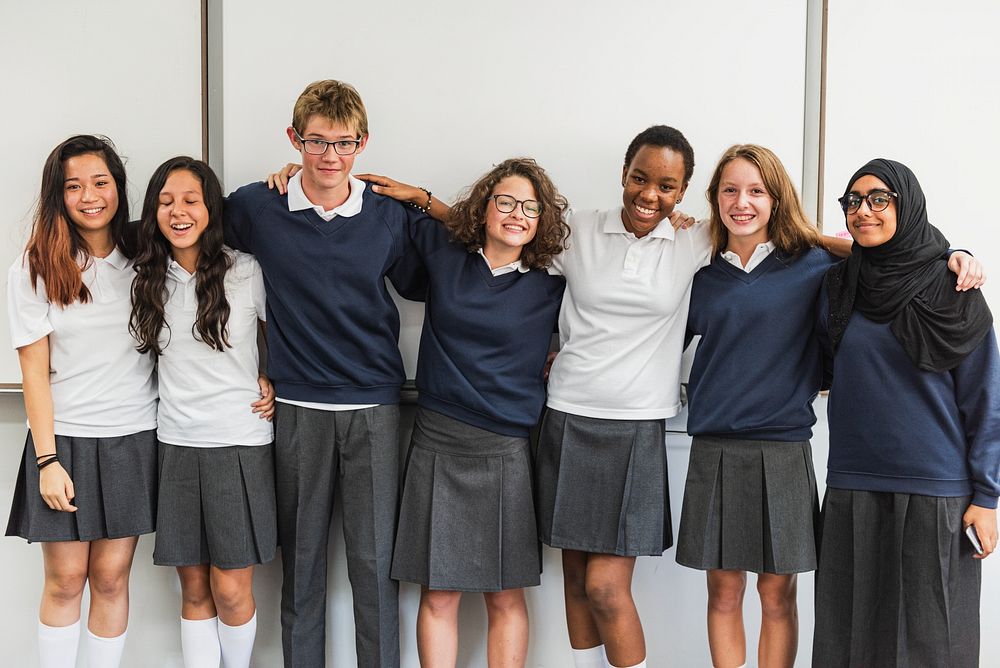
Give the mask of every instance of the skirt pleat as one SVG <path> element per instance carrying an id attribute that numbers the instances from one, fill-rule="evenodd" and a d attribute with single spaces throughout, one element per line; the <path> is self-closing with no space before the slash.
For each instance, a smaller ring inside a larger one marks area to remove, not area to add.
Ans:
<path id="1" fill-rule="evenodd" d="M 544 543 L 557 548 L 623 556 L 659 556 L 672 545 L 672 536 L 663 420 L 611 420 L 582 417 L 547 408 L 542 424 L 536 456 L 536 484 L 539 514 L 539 536 Z"/>
<path id="2" fill-rule="evenodd" d="M 55 439 L 59 461 L 73 482 L 75 497 L 71 502 L 78 508 L 74 513 L 50 510 L 39 494 L 39 473 L 34 460 L 34 444 L 29 431 L 23 453 L 6 534 L 20 536 L 31 542 L 82 541 L 136 536 L 152 532 L 156 526 L 157 462 L 155 429 L 117 437 L 86 438 L 57 435 Z"/>
<path id="3" fill-rule="evenodd" d="M 268 562 L 275 556 L 277 540 L 273 446 L 233 446 L 217 448 L 199 448 L 160 443 L 160 485 L 156 543 L 154 550 L 154 563 L 167 566 L 186 566 L 209 564 L 224 569 L 234 569 Z"/>
<path id="4" fill-rule="evenodd" d="M 496 434 L 419 407 L 403 478 L 400 510 L 392 568 L 393 579 L 417 583 L 436 590 L 490 592 L 539 585 L 541 564 L 533 498 L 530 453 L 527 439 Z"/>
<path id="5" fill-rule="evenodd" d="M 962 518 L 972 497 L 935 497 L 896 493 L 828 489 L 824 500 L 822 540 L 816 582 L 816 621 L 813 650 L 814 666 L 846 667 L 881 666 L 889 667 L 946 666 L 950 668 L 972 668 L 979 665 L 981 561 L 972 558 L 972 547 L 963 534 Z"/>

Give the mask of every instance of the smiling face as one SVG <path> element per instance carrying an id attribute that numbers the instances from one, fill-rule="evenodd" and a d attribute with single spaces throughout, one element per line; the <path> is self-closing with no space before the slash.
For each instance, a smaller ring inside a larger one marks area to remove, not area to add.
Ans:
<path id="1" fill-rule="evenodd" d="M 668 148 L 643 145 L 636 153 L 630 164 L 624 168 L 622 180 L 623 190 L 623 206 L 622 221 L 626 229 L 639 237 L 643 237 L 657 227 L 673 210 L 675 205 L 684 194 L 687 184 L 684 179 L 686 171 L 683 155 Z"/>
<path id="2" fill-rule="evenodd" d="M 69 158 L 64 161 L 64 189 L 63 200 L 71 223 L 76 226 L 85 238 L 98 234 L 110 234 L 110 224 L 118 210 L 119 202 L 117 185 L 103 158 L 98 155 L 88 153 Z"/>
<path id="3" fill-rule="evenodd" d="M 521 204 L 517 204 L 511 213 L 503 213 L 497 209 L 496 200 L 492 199 L 487 204 L 485 215 L 485 237 L 483 252 L 493 261 L 493 257 L 502 258 L 512 257 L 504 263 L 512 262 L 520 256 L 521 248 L 533 240 L 537 230 L 538 218 L 530 218 L 524 215 Z M 534 186 L 529 179 L 521 176 L 508 176 L 498 182 L 490 195 L 507 195 L 521 202 L 538 199 Z"/>
<path id="4" fill-rule="evenodd" d="M 890 197 L 890 202 L 887 208 L 878 212 L 873 212 L 864 198 L 857 212 L 847 214 L 846 221 L 848 230 L 855 242 L 864 247 L 873 247 L 882 245 L 891 239 L 896 232 L 897 220 L 897 212 L 895 198 Z M 850 192 L 865 197 L 873 191 L 888 192 L 893 190 L 880 179 L 872 175 L 863 175 L 852 184 Z"/>
<path id="5" fill-rule="evenodd" d="M 204 201 L 203 187 L 201 181 L 192 172 L 185 169 L 179 169 L 170 173 L 159 195 L 157 211 L 157 222 L 159 230 L 171 245 L 174 258 L 189 272 L 193 272 L 197 264 L 201 236 L 209 224 L 210 216 Z"/>
<path id="6" fill-rule="evenodd" d="M 338 155 L 333 146 L 328 146 L 323 154 L 319 155 L 306 152 L 295 134 L 295 128 L 289 127 L 286 132 L 292 144 L 300 154 L 302 166 L 302 185 L 305 193 L 312 203 L 328 209 L 334 207 L 326 205 L 332 202 L 338 205 L 346 199 L 350 191 L 348 178 L 356 158 L 364 150 L 367 140 L 367 135 L 362 137 L 355 153 L 348 155 Z M 301 132 L 302 139 L 317 139 L 333 142 L 343 140 L 358 140 L 358 133 L 355 128 L 336 123 L 327 118 L 314 114 L 309 118 Z"/>
<path id="7" fill-rule="evenodd" d="M 768 225 L 775 202 L 766 189 L 760 172 L 755 165 L 745 158 L 735 158 L 726 164 L 722 171 L 718 191 L 718 204 L 720 217 L 728 233 L 729 239 L 728 243 L 732 246 L 752 247 L 765 242 L 769 239 Z"/>

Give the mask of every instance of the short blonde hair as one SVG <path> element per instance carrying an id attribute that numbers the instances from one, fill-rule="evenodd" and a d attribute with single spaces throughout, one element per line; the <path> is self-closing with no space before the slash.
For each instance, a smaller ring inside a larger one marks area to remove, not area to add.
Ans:
<path id="1" fill-rule="evenodd" d="M 317 115 L 330 121 L 356 130 L 359 135 L 368 136 L 368 122 L 366 110 L 359 94 L 353 86 L 347 83 L 335 80 L 321 80 L 309 84 L 297 99 L 293 111 L 292 126 L 300 134 L 305 131 L 305 127 L 311 117 Z"/>

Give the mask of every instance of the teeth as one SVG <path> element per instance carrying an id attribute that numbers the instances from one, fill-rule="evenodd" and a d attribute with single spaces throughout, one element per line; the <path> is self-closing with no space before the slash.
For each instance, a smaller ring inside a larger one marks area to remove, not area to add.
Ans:
<path id="1" fill-rule="evenodd" d="M 519 226 L 510 224 L 507 224 L 503 225 L 504 228 L 512 231 L 523 232 L 526 228 Z"/>
<path id="2" fill-rule="evenodd" d="M 83 209 L 82 212 L 86 214 L 91 215 L 101 212 L 104 208 L 91 208 L 89 209 Z"/>
<path id="3" fill-rule="evenodd" d="M 735 221 L 742 222 L 746 222 L 752 219 L 754 216 L 747 214 L 743 214 L 741 215 L 732 215 L 731 218 Z"/>
<path id="4" fill-rule="evenodd" d="M 652 215 L 655 213 L 655 209 L 649 209 L 642 207 L 636 204 L 635 207 L 641 214 L 646 215 Z"/>
<path id="5" fill-rule="evenodd" d="M 183 224 L 179 223 L 171 224 L 172 229 L 180 231 L 189 229 L 193 224 L 189 223 Z"/>

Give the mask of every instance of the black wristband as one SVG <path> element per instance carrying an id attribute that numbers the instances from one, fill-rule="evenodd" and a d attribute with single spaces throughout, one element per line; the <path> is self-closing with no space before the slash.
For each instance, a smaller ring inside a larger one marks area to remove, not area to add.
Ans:
<path id="1" fill-rule="evenodd" d="M 37 467 L 39 471 L 49 465 L 55 462 L 59 461 L 57 454 L 53 454 L 48 456 L 49 458 L 41 462 L 36 462 Z"/>

